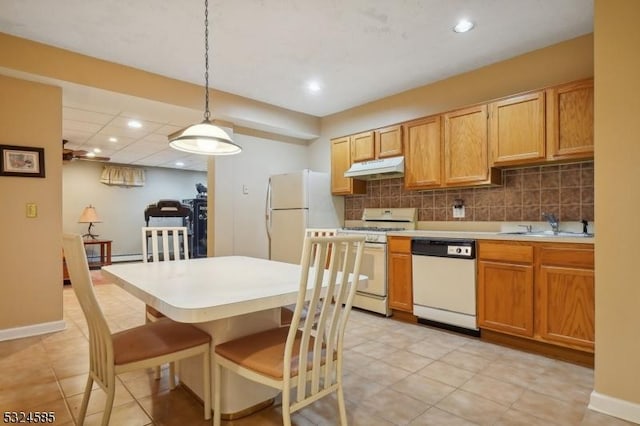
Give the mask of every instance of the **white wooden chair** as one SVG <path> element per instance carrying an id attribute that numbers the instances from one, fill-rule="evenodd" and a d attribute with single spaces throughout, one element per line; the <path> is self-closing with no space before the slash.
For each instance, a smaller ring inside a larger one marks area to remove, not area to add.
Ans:
<path id="1" fill-rule="evenodd" d="M 188 240 L 186 227 L 148 227 L 142 227 L 142 248 L 143 262 L 156 261 L 179 260 L 189 259 Z"/>
<path id="2" fill-rule="evenodd" d="M 142 252 L 143 262 L 174 261 L 189 259 L 188 240 L 188 232 L 186 227 L 147 227 L 142 227 Z M 145 305 L 145 318 L 146 322 L 153 322 L 165 316 L 162 313 L 148 305 Z M 171 363 L 169 367 L 170 373 L 170 386 L 172 390 L 176 385 L 175 377 L 176 373 L 175 363 Z M 160 379 L 160 367 L 157 367 L 155 373 L 155 379 Z"/>
<path id="3" fill-rule="evenodd" d="M 211 354 L 211 335 L 189 324 L 174 322 L 167 318 L 112 334 L 94 292 L 83 243 L 80 235 L 64 234 L 63 239 L 63 247 L 72 286 L 88 323 L 89 335 L 90 369 L 78 418 L 78 424 L 83 425 L 94 380 L 106 392 L 107 396 L 101 425 L 108 425 L 114 400 L 116 383 L 115 376 L 122 373 L 138 369 L 148 368 L 202 354 L 203 359 L 204 419 L 211 419 L 211 381 L 210 376 Z"/>
<path id="4" fill-rule="evenodd" d="M 307 228 L 305 231 L 305 237 L 320 236 L 324 236 L 328 237 L 337 235 L 337 229 L 325 228 Z M 295 308 L 295 304 L 284 306 L 281 309 L 281 325 L 286 325 L 290 324 Z M 330 257 L 328 252 L 327 261 L 328 261 Z M 303 312 L 303 317 L 307 313 Z M 328 263 L 326 265 L 328 268 Z"/>
<path id="5" fill-rule="evenodd" d="M 291 413 L 337 391 L 340 420 L 342 425 L 347 425 L 347 420 L 342 381 L 343 349 L 344 332 L 356 289 L 364 245 L 364 236 L 336 236 L 332 237 L 305 237 L 301 267 L 299 294 L 292 320 L 290 325 L 253 334 L 217 345 L 214 354 L 214 426 L 221 425 L 221 399 L 224 395 L 224 383 L 221 378 L 222 368 L 227 369 L 246 378 L 272 387 L 282 391 L 282 413 L 284 425 L 291 425 Z M 313 312 L 319 309 L 319 315 L 302 317 L 306 304 L 307 289 L 312 293 L 308 309 Z M 327 258 L 330 265 L 325 269 Z M 295 387 L 295 395 L 290 395 Z"/>

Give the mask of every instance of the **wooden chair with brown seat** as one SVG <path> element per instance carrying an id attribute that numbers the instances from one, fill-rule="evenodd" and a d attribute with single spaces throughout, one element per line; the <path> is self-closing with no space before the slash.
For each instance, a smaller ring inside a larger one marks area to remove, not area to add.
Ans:
<path id="1" fill-rule="evenodd" d="M 307 228 L 305 231 L 305 237 L 318 236 L 324 236 L 328 237 L 337 235 L 337 229 L 325 228 Z M 290 324 L 292 319 L 295 308 L 295 304 L 284 306 L 281 308 L 281 312 L 280 325 L 286 325 Z M 330 253 L 328 253 L 327 258 L 327 263 L 330 257 Z M 303 316 L 306 316 L 307 312 L 303 312 Z M 325 266 L 328 267 L 328 262 Z"/>
<path id="2" fill-rule="evenodd" d="M 203 359 L 204 419 L 211 419 L 211 380 L 210 376 L 211 356 L 211 335 L 189 324 L 175 322 L 167 318 L 112 334 L 94 292 L 83 243 L 80 235 L 64 234 L 63 239 L 63 247 L 72 285 L 88 324 L 89 334 L 90 369 L 78 418 L 78 424 L 83 425 L 94 380 L 106 392 L 107 396 L 101 425 L 108 425 L 115 395 L 116 375 L 133 370 L 148 368 L 194 356 L 201 355 Z"/>
<path id="3" fill-rule="evenodd" d="M 173 226 L 155 227 L 146 226 L 142 228 L 142 252 L 143 262 L 174 261 L 189 259 L 188 240 L 188 232 L 186 227 Z M 153 322 L 165 316 L 162 313 L 147 304 L 145 307 L 145 318 L 146 322 Z M 175 379 L 176 373 L 175 363 L 170 363 L 169 370 L 169 378 L 171 390 L 177 385 Z M 155 373 L 155 379 L 160 379 L 160 367 L 157 367 Z"/>
<path id="4" fill-rule="evenodd" d="M 344 334 L 347 321 L 357 286 L 364 245 L 364 236 L 335 236 L 331 237 L 307 237 L 304 242 L 298 298 L 292 320 L 290 325 L 260 332 L 217 345 L 214 354 L 214 425 L 220 425 L 222 399 L 225 395 L 222 369 L 227 369 L 246 378 L 280 390 L 282 394 L 282 413 L 284 425 L 290 425 L 292 413 L 336 391 L 341 424 L 346 425 L 347 420 L 342 381 Z M 318 316 L 308 315 L 303 318 L 303 312 L 310 292 L 309 311 L 319 311 Z M 327 258 L 329 267 L 325 268 Z"/>

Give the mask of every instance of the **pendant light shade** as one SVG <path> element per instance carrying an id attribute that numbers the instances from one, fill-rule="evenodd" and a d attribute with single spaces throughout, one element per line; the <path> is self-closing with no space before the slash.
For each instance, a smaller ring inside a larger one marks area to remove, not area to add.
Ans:
<path id="1" fill-rule="evenodd" d="M 168 136 L 170 147 L 182 151 L 194 154 L 213 155 L 232 155 L 241 152 L 242 148 L 234 143 L 229 135 L 221 128 L 217 126 L 210 121 L 209 101 L 209 69 L 208 52 L 209 48 L 208 37 L 208 0 L 205 0 L 205 106 L 204 119 L 201 123 L 192 125 L 180 131 Z"/>
<path id="2" fill-rule="evenodd" d="M 232 155 L 241 152 L 241 147 L 233 143 L 232 139 L 224 130 L 205 119 L 202 123 L 192 125 L 176 133 L 169 136 L 169 145 L 173 148 L 182 151 L 194 154 L 215 155 Z"/>

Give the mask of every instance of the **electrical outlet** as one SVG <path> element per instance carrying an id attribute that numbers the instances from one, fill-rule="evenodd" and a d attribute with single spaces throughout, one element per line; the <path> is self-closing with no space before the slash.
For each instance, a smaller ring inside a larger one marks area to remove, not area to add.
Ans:
<path id="1" fill-rule="evenodd" d="M 465 216 L 465 208 L 464 206 L 456 207 L 454 205 L 453 210 L 453 218 L 464 218 Z"/>

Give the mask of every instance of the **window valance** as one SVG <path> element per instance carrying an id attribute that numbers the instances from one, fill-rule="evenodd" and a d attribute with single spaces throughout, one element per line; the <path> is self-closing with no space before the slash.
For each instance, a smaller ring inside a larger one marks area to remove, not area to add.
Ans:
<path id="1" fill-rule="evenodd" d="M 123 186 L 144 186 L 145 182 L 145 174 L 144 169 L 140 168 L 127 167 L 119 166 L 105 165 L 101 175 L 100 182 L 108 185 Z"/>

